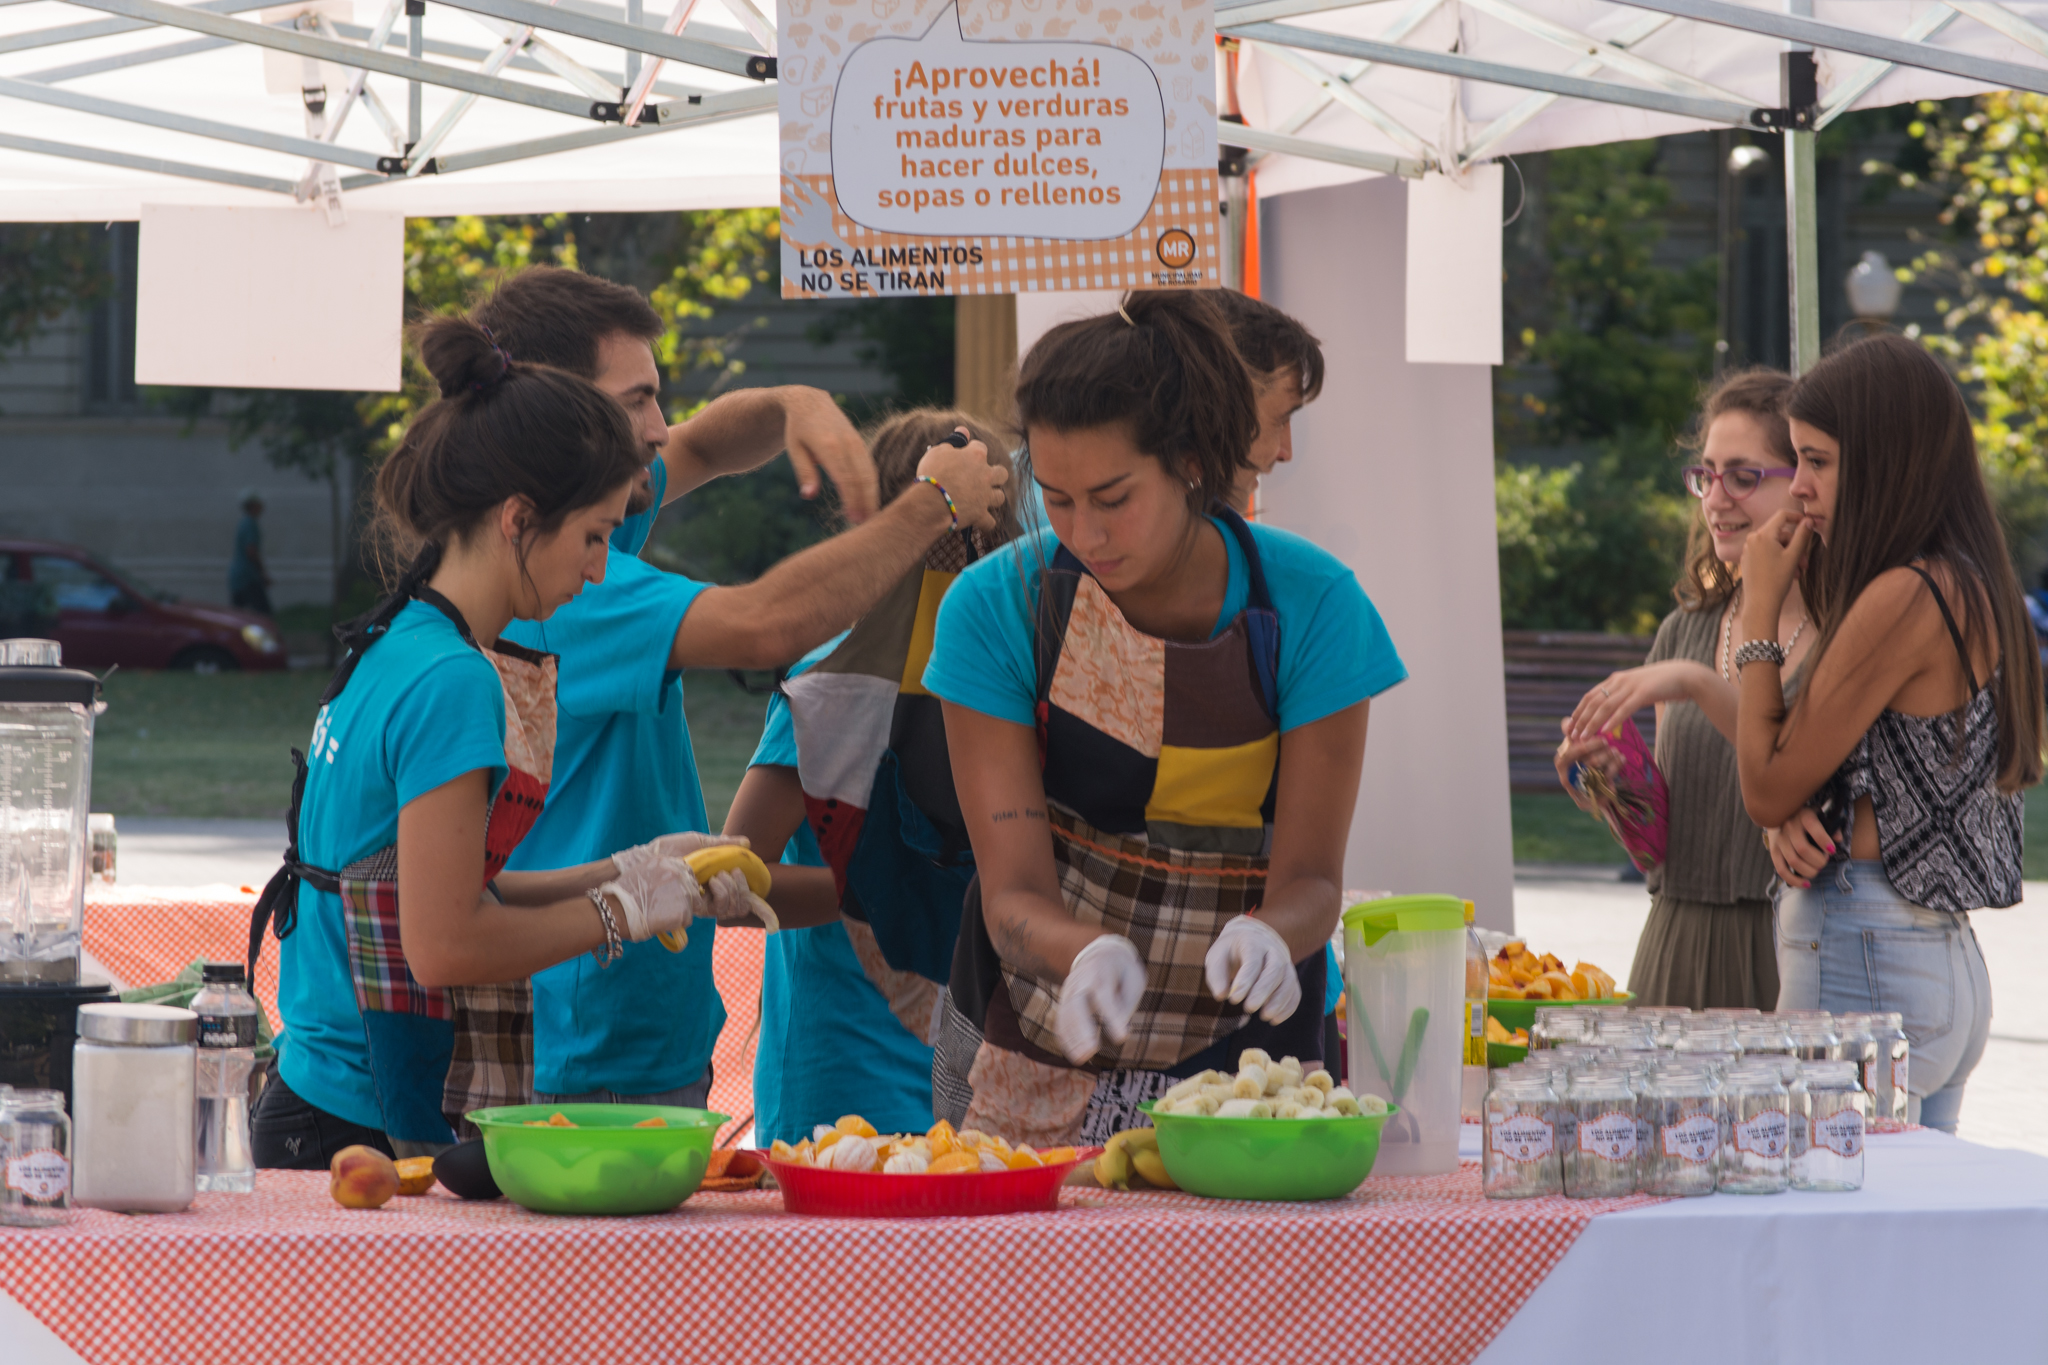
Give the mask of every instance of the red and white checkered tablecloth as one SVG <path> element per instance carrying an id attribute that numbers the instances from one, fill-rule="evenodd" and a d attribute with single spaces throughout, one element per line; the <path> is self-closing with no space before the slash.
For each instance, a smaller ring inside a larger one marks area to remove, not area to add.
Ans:
<path id="1" fill-rule="evenodd" d="M 95 888 L 88 896 L 84 921 L 85 948 L 126 987 L 168 981 L 196 958 L 243 962 L 255 890 L 220 887 L 195 891 L 170 888 Z M 730 930 L 716 934 L 714 953 L 714 976 L 728 1016 L 713 1052 L 714 1083 L 708 1106 L 735 1119 L 720 1136 L 733 1139 L 750 1126 L 753 1112 L 751 1081 L 756 1044 L 764 936 L 754 932 Z M 276 1025 L 278 948 L 273 938 L 267 941 L 252 989 Z"/>
<path id="2" fill-rule="evenodd" d="M 506 1203 L 463 1204 L 440 1192 L 365 1212 L 335 1207 L 320 1173 L 261 1172 L 254 1196 L 205 1195 L 185 1214 L 129 1217 L 86 1210 L 63 1229 L 0 1229 L 0 1286 L 90 1365 L 152 1365 L 198 1361 L 418 1361 L 553 1365 L 566 1361 L 937 1362 L 959 1365 L 1084 1361 L 1465 1362 L 1478 1355 L 1597 1215 L 1655 1200 L 1487 1202 L 1472 1163 L 1453 1175 L 1419 1180 L 1373 1179 L 1348 1199 L 1306 1204 L 1229 1203 L 1176 1194 L 1065 1190 L 1061 1212 L 963 1220 L 827 1220 L 784 1215 L 779 1194 L 699 1195 L 668 1216 L 570 1220 L 528 1214 Z"/>

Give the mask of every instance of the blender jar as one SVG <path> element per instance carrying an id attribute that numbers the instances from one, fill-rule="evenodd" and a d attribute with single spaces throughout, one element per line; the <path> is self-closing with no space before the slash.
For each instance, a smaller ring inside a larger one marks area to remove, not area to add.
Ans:
<path id="1" fill-rule="evenodd" d="M 86 865 L 93 726 L 98 683 L 90 673 L 58 667 L 54 642 L 9 640 L 0 644 L 0 711 L 0 984 L 65 984 L 78 980 Z"/>

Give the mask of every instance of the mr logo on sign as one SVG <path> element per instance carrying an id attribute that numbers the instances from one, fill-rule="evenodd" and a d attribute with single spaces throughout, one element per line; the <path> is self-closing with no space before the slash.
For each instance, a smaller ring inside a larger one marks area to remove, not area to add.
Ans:
<path id="1" fill-rule="evenodd" d="M 1183 229 L 1174 228 L 1162 233 L 1156 244 L 1155 251 L 1160 262 L 1170 270 L 1183 270 L 1193 264 L 1196 253 L 1194 238 Z"/>

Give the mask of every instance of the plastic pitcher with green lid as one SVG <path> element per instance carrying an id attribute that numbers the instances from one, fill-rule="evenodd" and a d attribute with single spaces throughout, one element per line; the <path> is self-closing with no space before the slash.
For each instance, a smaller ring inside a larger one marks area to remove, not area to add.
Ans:
<path id="1" fill-rule="evenodd" d="M 1403 895 L 1353 904 L 1343 915 L 1349 1065 L 1347 1081 L 1354 1093 L 1381 1095 L 1401 1110 L 1383 1131 L 1375 1175 L 1426 1175 L 1452 1172 L 1458 1167 L 1459 1105 L 1464 1046 L 1464 902 L 1452 895 Z"/>

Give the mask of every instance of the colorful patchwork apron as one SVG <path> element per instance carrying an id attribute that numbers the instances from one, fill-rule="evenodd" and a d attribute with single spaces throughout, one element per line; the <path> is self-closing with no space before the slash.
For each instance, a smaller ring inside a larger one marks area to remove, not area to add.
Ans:
<path id="1" fill-rule="evenodd" d="M 527 1102 L 532 1090 L 531 992 L 527 982 L 478 987 L 429 988 L 419 984 L 407 965 L 400 937 L 396 844 L 389 845 L 337 871 L 313 867 L 298 857 L 298 824 L 308 768 L 301 750 L 292 750 L 296 770 L 288 819 L 289 841 L 284 864 L 267 884 L 252 914 L 248 962 L 252 980 L 267 924 L 281 941 L 295 929 L 299 882 L 337 895 L 342 903 L 350 972 L 363 1022 L 372 1079 L 386 1133 L 403 1151 L 450 1144 L 464 1111 L 492 1105 Z M 504 693 L 506 777 L 493 799 L 486 824 L 484 884 L 487 888 L 542 812 L 550 782 L 555 733 L 556 658 L 505 641 L 481 650 L 455 605 L 422 584 L 402 588 L 357 625 L 344 641 L 349 651 L 319 702 L 323 708 L 341 694 L 361 659 L 413 596 L 441 611 L 496 670 Z"/>
<path id="2" fill-rule="evenodd" d="M 1055 859 L 1065 905 L 1077 920 L 1129 937 L 1146 963 L 1147 985 L 1122 1044 L 1111 1044 L 1079 1067 L 1065 1059 L 1055 1032 L 1060 986 L 1000 961 L 982 919 L 978 884 L 969 891 L 936 1044 L 933 1097 L 938 1116 L 1037 1145 L 1095 1142 L 1143 1121 L 1136 1108 L 1183 1076 L 1208 1068 L 1235 1070 L 1239 1050 L 1255 1046 L 1310 1061 L 1321 1054 L 1321 1014 L 1307 1007 L 1274 1026 L 1210 995 L 1203 972 L 1206 953 L 1230 918 L 1257 909 L 1264 895 L 1280 750 L 1277 697 L 1278 622 L 1249 527 L 1221 507 L 1215 513 L 1246 555 L 1249 604 L 1219 636 L 1199 644 L 1165 640 L 1138 632 L 1064 546 L 1041 575 L 1037 615 L 1037 728 Z M 1324 956 L 1319 950 L 1296 966 L 1305 1002 L 1323 1000 Z"/>
<path id="3" fill-rule="evenodd" d="M 972 853 L 953 784 L 940 701 L 922 686 L 941 599 L 962 570 L 980 555 L 975 541 L 965 532 L 943 538 L 851 631 L 818 665 L 781 685 L 790 707 L 807 816 L 838 890 L 849 937 L 866 974 L 910 1033 L 928 1044 L 938 993 L 950 975 L 962 903 L 973 874 Z"/>

